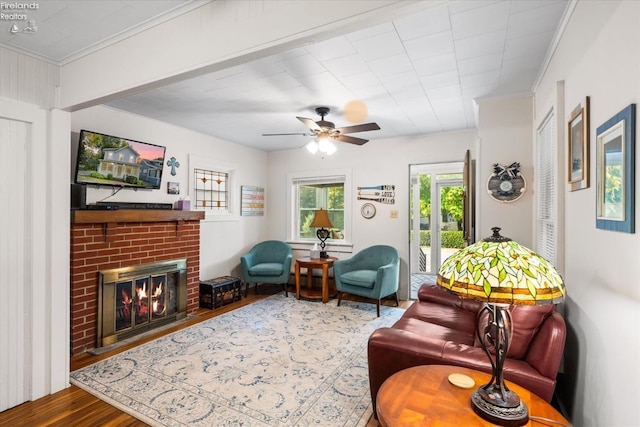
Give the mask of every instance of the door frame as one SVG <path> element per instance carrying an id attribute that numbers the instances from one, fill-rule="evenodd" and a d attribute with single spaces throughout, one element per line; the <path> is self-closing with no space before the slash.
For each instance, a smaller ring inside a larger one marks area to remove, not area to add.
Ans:
<path id="1" fill-rule="evenodd" d="M 70 305 L 69 282 L 69 251 L 70 193 L 69 189 L 70 159 L 70 113 L 59 110 L 47 110 L 38 106 L 0 98 L 0 118 L 21 122 L 29 125 L 26 150 L 26 168 L 23 187 L 24 201 L 28 214 L 24 220 L 25 238 L 20 245 L 26 256 L 23 283 L 17 284 L 24 288 L 24 294 L 28 301 L 24 307 L 21 320 L 26 322 L 24 330 L 26 342 L 24 360 L 24 372 L 20 373 L 24 389 L 19 399 L 34 400 L 69 386 L 69 338 L 70 334 L 69 315 Z"/>

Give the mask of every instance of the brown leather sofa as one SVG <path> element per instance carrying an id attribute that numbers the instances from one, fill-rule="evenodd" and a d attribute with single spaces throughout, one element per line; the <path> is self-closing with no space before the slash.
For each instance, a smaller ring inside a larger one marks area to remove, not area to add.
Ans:
<path id="1" fill-rule="evenodd" d="M 375 415 L 377 392 L 385 380 L 396 372 L 413 366 L 436 364 L 455 365 L 491 373 L 491 364 L 476 335 L 477 312 L 481 309 L 483 303 L 463 299 L 448 293 L 436 285 L 423 284 L 418 292 L 418 298 L 392 327 L 378 329 L 370 336 L 368 344 L 368 360 L 371 395 Z M 510 310 L 513 322 L 513 336 L 504 367 L 504 378 L 522 386 L 548 401 L 552 398 L 556 383 L 556 377 L 564 348 L 566 331 L 565 322 L 553 304 L 536 306 L 512 306 Z M 486 318 L 481 318 L 482 325 L 486 324 Z"/>

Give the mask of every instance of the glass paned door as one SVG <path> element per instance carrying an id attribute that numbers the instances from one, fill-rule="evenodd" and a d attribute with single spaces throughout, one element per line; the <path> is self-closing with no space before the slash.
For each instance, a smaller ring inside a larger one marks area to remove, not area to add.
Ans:
<path id="1" fill-rule="evenodd" d="M 418 165 L 410 165 L 411 189 L 411 221 L 410 246 L 411 298 L 416 298 L 417 290 L 422 283 L 433 282 L 442 262 L 446 258 L 459 247 L 464 247 L 463 229 L 464 217 L 463 194 L 463 163 L 448 163 L 446 164 Z"/>
<path id="2" fill-rule="evenodd" d="M 442 177 L 443 180 L 437 182 L 437 190 L 439 198 L 439 210 L 440 214 L 439 229 L 439 238 L 437 239 L 437 246 L 433 245 L 432 253 L 434 253 L 432 265 L 432 273 L 436 274 L 444 260 L 459 249 L 465 247 L 463 232 L 463 216 L 464 212 L 463 205 L 464 189 L 460 175 L 456 174 L 449 177 Z"/>

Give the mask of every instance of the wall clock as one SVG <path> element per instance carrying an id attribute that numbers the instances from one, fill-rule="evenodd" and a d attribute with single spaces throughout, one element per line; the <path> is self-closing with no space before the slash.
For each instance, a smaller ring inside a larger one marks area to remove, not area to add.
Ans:
<path id="1" fill-rule="evenodd" d="M 526 190 L 526 182 L 519 170 L 520 166 L 517 161 L 508 166 L 504 166 L 499 164 L 494 164 L 494 173 L 489 178 L 487 182 L 487 190 L 491 197 L 498 201 L 505 202 L 512 202 L 520 198 Z"/>
<path id="2" fill-rule="evenodd" d="M 373 218 L 376 214 L 376 210 L 375 206 L 371 203 L 366 203 L 362 205 L 361 209 L 361 213 L 364 218 L 369 219 Z"/>

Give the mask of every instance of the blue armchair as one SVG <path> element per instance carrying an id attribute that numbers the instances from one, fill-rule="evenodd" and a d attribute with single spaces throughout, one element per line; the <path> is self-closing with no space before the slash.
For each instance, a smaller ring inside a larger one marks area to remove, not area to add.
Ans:
<path id="1" fill-rule="evenodd" d="M 334 261 L 334 272 L 338 296 L 338 307 L 341 301 L 343 292 L 377 300 L 377 316 L 380 317 L 380 299 L 395 293 L 396 305 L 399 305 L 397 293 L 399 284 L 399 269 L 400 259 L 398 251 L 394 247 L 383 245 L 376 245 L 364 249 L 349 259 Z"/>
<path id="2" fill-rule="evenodd" d="M 283 284 L 285 292 L 285 296 L 288 296 L 287 285 L 291 273 L 292 249 L 287 243 L 274 240 L 257 243 L 247 254 L 241 257 L 241 264 L 244 281 L 246 286 L 245 293 L 245 297 L 247 296 L 250 283 L 255 283 L 256 292 L 259 283 L 268 283 Z"/>

